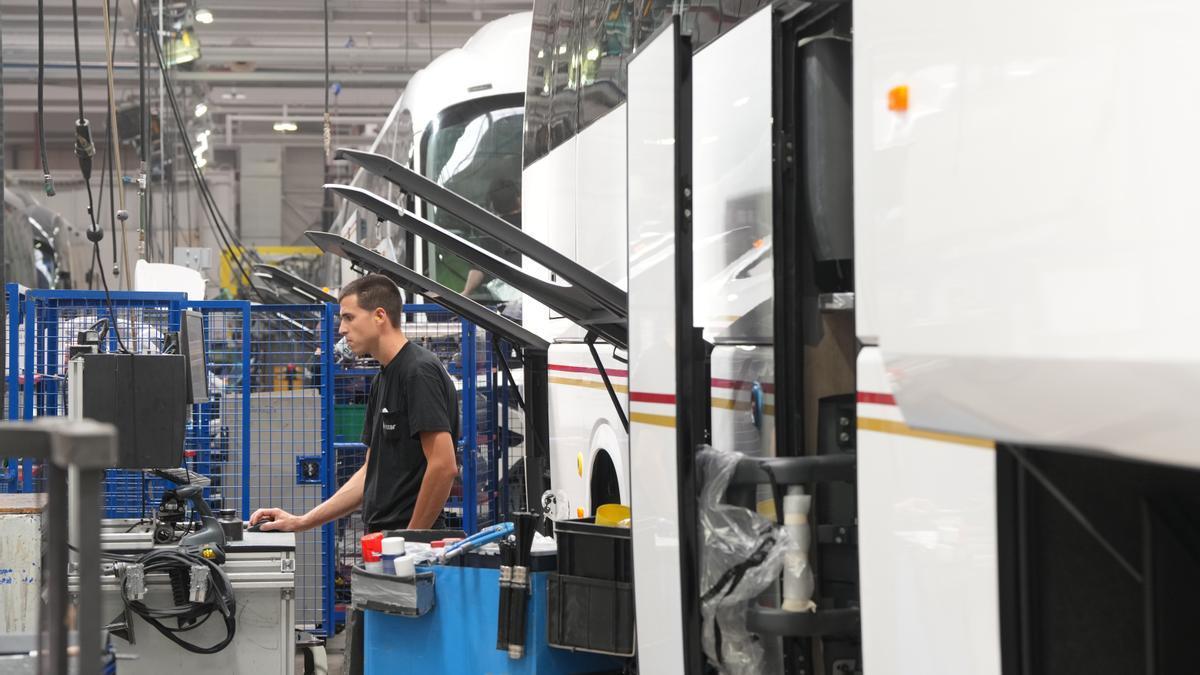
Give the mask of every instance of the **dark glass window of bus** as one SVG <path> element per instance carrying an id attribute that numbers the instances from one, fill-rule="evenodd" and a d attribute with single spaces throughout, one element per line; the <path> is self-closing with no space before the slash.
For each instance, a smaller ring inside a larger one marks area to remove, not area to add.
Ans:
<path id="1" fill-rule="evenodd" d="M 580 65 L 580 26 L 576 16 L 577 2 L 582 0 L 558 0 L 553 29 L 553 52 L 551 56 L 551 66 L 550 145 L 551 150 L 573 137 L 578 130 Z"/>
<path id="2" fill-rule="evenodd" d="M 446 109 L 428 127 L 422 138 L 422 173 L 428 178 L 508 221 L 512 226 L 521 227 L 521 198 L 522 97 L 517 94 L 488 97 L 464 102 Z M 519 266 L 521 262 L 520 253 L 503 242 L 477 230 L 458 218 L 430 204 L 426 204 L 424 216 L 430 221 Z M 425 274 L 456 291 L 465 291 L 472 266 L 454 254 L 428 243 Z M 493 304 L 512 300 L 515 293 L 505 285 L 484 274 L 482 284 L 469 292 L 469 297 L 485 304 Z"/>
<path id="3" fill-rule="evenodd" d="M 581 120 L 581 127 L 587 126 L 624 102 L 626 97 L 627 60 L 632 54 L 634 26 L 633 22 L 634 0 L 584 0 Z"/>
<path id="4" fill-rule="evenodd" d="M 557 2 L 550 0 L 537 0 L 534 4 L 530 45 L 528 78 L 525 103 L 523 165 L 528 166 L 548 152 L 550 147 L 549 137 L 550 96 L 551 90 L 551 62 L 553 50 L 553 22 L 557 12 Z"/>
<path id="5" fill-rule="evenodd" d="M 633 19 L 635 28 L 634 35 L 635 50 L 650 40 L 656 33 L 659 27 L 669 22 L 672 16 L 673 0 L 634 0 L 635 15 Z"/>

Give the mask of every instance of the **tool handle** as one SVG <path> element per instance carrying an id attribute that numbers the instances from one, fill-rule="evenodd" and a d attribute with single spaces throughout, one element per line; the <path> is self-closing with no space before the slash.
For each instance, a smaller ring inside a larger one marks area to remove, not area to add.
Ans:
<path id="1" fill-rule="evenodd" d="M 504 537 L 513 531 L 513 524 L 507 522 L 488 527 L 465 539 L 452 545 L 443 555 L 443 560 L 449 560 L 470 550 Z"/>

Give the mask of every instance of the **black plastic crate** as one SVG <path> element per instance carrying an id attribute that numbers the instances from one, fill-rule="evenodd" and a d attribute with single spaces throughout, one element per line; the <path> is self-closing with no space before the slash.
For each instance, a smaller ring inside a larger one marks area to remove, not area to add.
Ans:
<path id="1" fill-rule="evenodd" d="M 547 641 L 551 646 L 574 650 L 594 652 L 624 657 L 632 656 L 635 651 L 635 617 L 633 584 L 557 574 L 548 577 L 548 608 Z"/>
<path id="2" fill-rule="evenodd" d="M 555 535 L 558 553 L 558 570 L 560 574 L 591 579 L 629 583 L 633 582 L 633 573 L 631 543 L 631 532 L 629 528 L 599 526 L 594 523 L 594 516 L 586 519 L 555 521 Z"/>

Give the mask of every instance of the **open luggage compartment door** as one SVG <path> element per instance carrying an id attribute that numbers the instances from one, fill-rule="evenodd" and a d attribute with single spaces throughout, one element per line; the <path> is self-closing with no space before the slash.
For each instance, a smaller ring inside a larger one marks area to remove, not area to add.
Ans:
<path id="1" fill-rule="evenodd" d="M 687 62 L 691 55 L 676 18 L 661 33 L 645 44 L 629 63 L 627 112 L 629 291 L 629 379 L 632 534 L 636 611 L 639 670 L 656 673 L 700 673 L 701 666 L 694 444 L 690 427 L 699 406 L 690 400 L 694 387 L 680 385 L 679 378 L 695 360 L 692 338 L 690 255 L 677 256 L 679 250 L 690 252 L 690 96 Z"/>

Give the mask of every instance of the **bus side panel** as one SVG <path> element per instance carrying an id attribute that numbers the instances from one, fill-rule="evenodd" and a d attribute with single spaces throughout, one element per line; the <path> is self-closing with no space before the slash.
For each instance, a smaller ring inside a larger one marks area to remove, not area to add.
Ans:
<path id="1" fill-rule="evenodd" d="M 894 404 L 880 351 L 872 346 L 861 351 L 858 363 L 858 475 L 860 564 L 864 669 L 874 675 L 961 675 L 997 675 L 1001 674 L 998 590 L 995 453 L 991 443 L 969 438 L 930 434 L 907 427 L 900 409 Z"/>
<path id="2" fill-rule="evenodd" d="M 588 348 L 582 344 L 553 344 L 549 352 L 549 445 L 551 453 L 551 488 L 565 497 L 570 519 L 591 516 L 591 473 L 600 452 L 607 453 L 616 470 L 622 503 L 629 504 L 629 460 L 628 439 Z M 598 343 L 597 349 L 623 408 L 627 410 L 628 373 L 627 366 L 612 358 L 612 347 Z"/>

